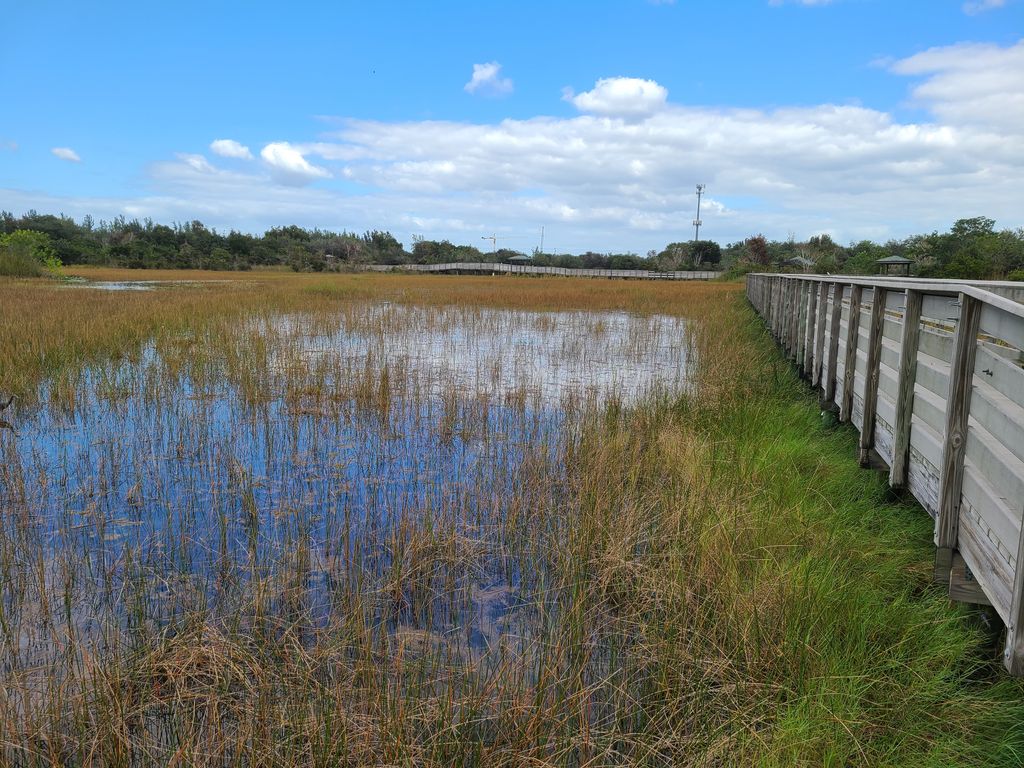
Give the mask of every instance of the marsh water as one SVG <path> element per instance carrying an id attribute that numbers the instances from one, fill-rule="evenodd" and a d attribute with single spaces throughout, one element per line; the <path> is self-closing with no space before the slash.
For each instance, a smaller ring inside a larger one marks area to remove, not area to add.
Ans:
<path id="1" fill-rule="evenodd" d="M 45 553 L 31 577 L 3 574 L 0 578 L 22 580 L 22 606 L 45 600 L 62 605 L 66 620 L 86 634 L 166 626 L 197 610 L 210 622 L 299 615 L 310 630 L 359 617 L 382 632 L 428 644 L 454 633 L 469 650 L 486 651 L 506 635 L 522 636 L 536 611 L 523 599 L 544 576 L 543 552 L 519 541 L 540 509 L 562 505 L 575 436 L 588 417 L 624 408 L 641 397 L 678 393 L 689 385 L 684 325 L 680 318 L 593 312 L 531 312 L 364 303 L 339 313 L 265 316 L 212 329 L 202 336 L 164 338 L 126 357 L 47 384 L 37 406 L 20 408 L 0 436 L 5 563 L 15 563 L 29 552 Z M 49 636 L 42 630 L 20 642 L 47 645 Z M 531 531 L 556 543 L 558 530 Z"/>

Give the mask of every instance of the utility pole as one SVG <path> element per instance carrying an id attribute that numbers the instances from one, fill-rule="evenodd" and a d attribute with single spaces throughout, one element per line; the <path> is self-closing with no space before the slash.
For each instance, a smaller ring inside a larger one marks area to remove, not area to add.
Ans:
<path id="1" fill-rule="evenodd" d="M 542 256 L 544 253 L 544 226 L 542 225 L 540 235 L 540 245 L 539 252 Z"/>
<path id="2" fill-rule="evenodd" d="M 482 236 L 481 239 L 490 240 L 492 244 L 492 257 L 496 252 L 496 243 L 498 239 L 496 233 L 490 236 Z"/>
<path id="3" fill-rule="evenodd" d="M 693 221 L 693 225 L 695 226 L 695 236 L 694 240 L 695 242 L 699 240 L 699 230 L 702 223 L 700 216 L 701 197 L 705 189 L 705 184 L 697 184 L 696 188 L 697 202 L 697 210 L 696 217 Z"/>

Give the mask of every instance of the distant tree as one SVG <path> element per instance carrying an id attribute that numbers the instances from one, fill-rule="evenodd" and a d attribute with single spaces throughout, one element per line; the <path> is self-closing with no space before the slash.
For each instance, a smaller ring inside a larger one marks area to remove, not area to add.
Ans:
<path id="1" fill-rule="evenodd" d="M 878 271 L 877 261 L 892 254 L 883 246 L 864 240 L 851 246 L 848 256 L 842 266 L 842 272 L 849 274 L 859 274 L 864 275 L 873 274 Z M 823 258 L 818 258 L 816 262 L 818 271 L 833 271 L 824 269 L 825 263 Z"/>
<path id="2" fill-rule="evenodd" d="M 963 240 L 977 238 L 993 234 L 995 222 L 993 219 L 982 216 L 979 217 L 960 219 L 955 222 L 951 228 L 950 234 L 955 238 Z"/>
<path id="3" fill-rule="evenodd" d="M 691 266 L 694 260 L 691 251 L 691 244 L 687 242 L 674 242 L 669 244 L 654 257 L 653 261 L 657 269 L 664 271 L 672 271 L 682 269 Z"/>
<path id="4" fill-rule="evenodd" d="M 760 266 L 767 266 L 770 262 L 770 260 L 767 241 L 762 234 L 748 238 L 745 242 L 748 257 L 751 262 Z"/>
<path id="5" fill-rule="evenodd" d="M 691 258 L 694 265 L 707 264 L 717 265 L 721 262 L 722 254 L 721 248 L 717 242 L 706 240 L 699 240 L 692 243 L 690 248 Z"/>

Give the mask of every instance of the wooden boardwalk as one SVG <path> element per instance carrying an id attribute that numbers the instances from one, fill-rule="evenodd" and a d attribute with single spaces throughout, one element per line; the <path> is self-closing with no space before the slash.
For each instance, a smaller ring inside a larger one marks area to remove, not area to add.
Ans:
<path id="1" fill-rule="evenodd" d="M 747 277 L 746 294 L 788 357 L 821 393 L 823 406 L 837 409 L 841 421 L 852 423 L 859 431 L 860 463 L 887 468 L 891 486 L 907 488 L 935 520 L 935 579 L 948 586 L 951 599 L 992 605 L 1006 626 L 1004 661 L 1011 674 L 1024 677 L 1024 366 L 1024 283 L 932 281 L 903 278 L 866 278 L 813 275 L 752 274 Z"/>
<path id="2" fill-rule="evenodd" d="M 408 271 L 432 273 L 465 274 L 486 274 L 490 275 L 507 274 L 548 275 L 593 278 L 619 279 L 676 280 L 710 280 L 718 277 L 723 273 L 716 271 L 676 271 L 662 272 L 642 270 L 575 269 L 529 265 L 477 262 L 459 262 L 455 263 L 417 265 L 372 265 L 368 268 L 373 271 Z"/>

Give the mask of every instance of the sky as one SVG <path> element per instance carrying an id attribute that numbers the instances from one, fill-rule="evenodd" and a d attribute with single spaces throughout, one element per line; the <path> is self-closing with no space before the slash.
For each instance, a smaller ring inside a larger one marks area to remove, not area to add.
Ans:
<path id="1" fill-rule="evenodd" d="M 108 219 L 121 215 L 170 223 L 199 219 L 211 227 L 255 232 L 288 223 L 337 231 L 390 230 L 409 248 L 414 236 L 489 247 L 480 238 L 497 234 L 499 246 L 529 252 L 543 241 L 546 252 L 644 252 L 693 237 L 697 184 L 704 184 L 701 236 L 725 244 L 759 233 L 776 240 L 826 234 L 843 243 L 946 230 L 959 218 L 986 215 L 1001 228 L 1024 227 L 1024 0 L 664 0 L 356 2 L 74 2 L 0 0 L 5 30 L 0 48 L 0 209 Z"/>

